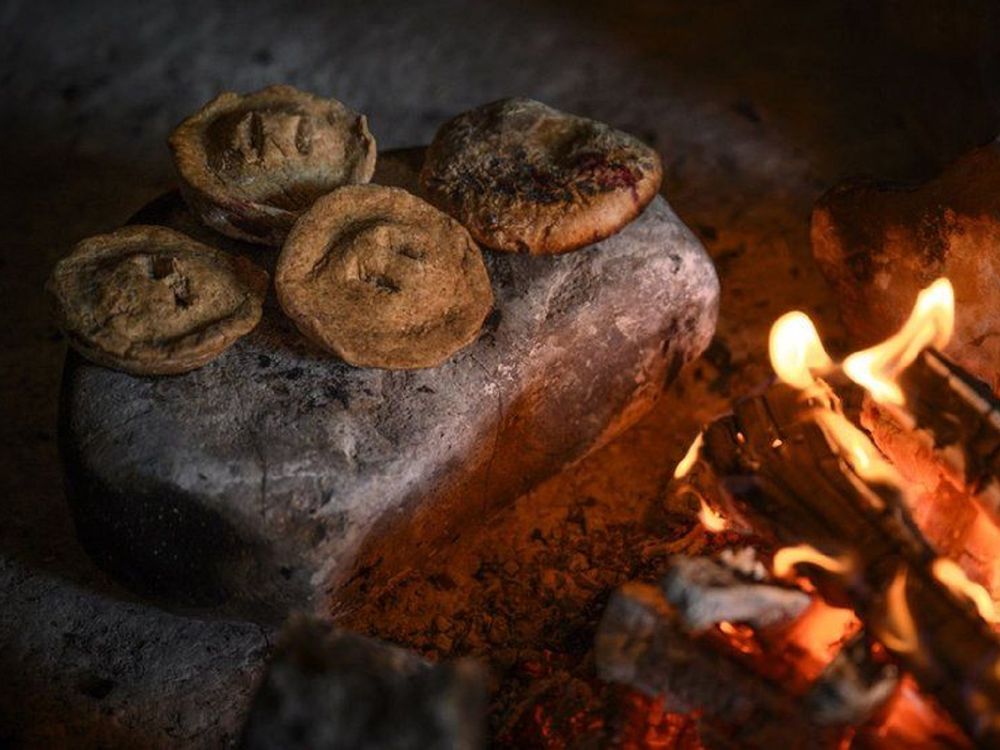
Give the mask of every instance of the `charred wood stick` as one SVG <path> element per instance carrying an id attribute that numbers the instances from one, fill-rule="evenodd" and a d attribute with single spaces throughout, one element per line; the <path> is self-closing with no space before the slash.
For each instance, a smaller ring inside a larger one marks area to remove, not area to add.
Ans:
<path id="1" fill-rule="evenodd" d="M 809 747 L 835 745 L 844 728 L 865 721 L 891 694 L 895 684 L 895 666 L 873 662 L 868 642 L 852 642 L 810 687 L 804 704 L 800 698 L 804 686 L 784 676 L 784 668 L 762 669 L 759 656 L 734 659 L 733 645 L 711 626 L 723 623 L 749 624 L 756 629 L 787 623 L 802 614 L 813 599 L 800 589 L 770 580 L 751 547 L 735 552 L 726 550 L 718 558 L 675 556 L 658 588 L 633 583 L 616 592 L 598 631 L 597 665 L 602 676 L 668 698 L 671 710 L 702 712 L 709 721 L 700 728 L 704 739 L 720 747 L 771 747 L 775 741 L 794 747 L 805 741 Z M 788 730 L 806 729 L 808 735 L 788 734 Z M 790 714 L 796 722 L 790 727 L 784 724 Z"/>
<path id="2" fill-rule="evenodd" d="M 603 679 L 627 684 L 647 694 L 666 698 L 667 710 L 681 712 L 700 712 L 707 722 L 702 726 L 702 738 L 715 748 L 835 748 L 842 733 L 838 729 L 815 726 L 801 709 L 798 700 L 779 683 L 760 674 L 725 651 L 722 644 L 692 633 L 677 610 L 668 602 L 662 588 L 631 582 L 612 594 L 597 633 L 595 654 L 599 674 Z"/>
<path id="3" fill-rule="evenodd" d="M 841 725 L 860 726 L 884 706 L 895 690 L 899 681 L 898 671 L 894 665 L 884 660 L 878 661 L 873 657 L 871 639 L 863 630 L 845 644 L 811 687 L 805 698 L 805 707 L 817 723 L 827 725 Z"/>
<path id="4" fill-rule="evenodd" d="M 1000 402 L 987 384 L 979 380 L 936 350 L 927 349 L 899 376 L 899 384 L 906 398 L 906 407 L 884 406 L 879 407 L 903 427 L 923 431 L 937 459 L 945 467 L 944 475 L 960 491 L 969 492 L 996 524 L 1000 525 Z"/>
<path id="5" fill-rule="evenodd" d="M 850 574 L 834 574 L 810 567 L 810 576 L 825 595 L 848 602 L 868 628 L 902 667 L 913 674 L 923 690 L 937 698 L 976 743 L 983 747 L 1000 747 L 1000 641 L 970 603 L 939 582 L 931 570 L 937 556 L 913 522 L 901 498 L 901 489 L 889 483 L 867 482 L 861 479 L 815 418 L 813 409 L 821 404 L 804 402 L 803 393 L 780 383 L 762 395 L 737 403 L 735 413 L 711 423 L 705 434 L 703 458 L 714 471 L 733 507 L 760 533 L 781 544 L 809 544 L 825 552 L 849 555 L 854 560 Z"/>

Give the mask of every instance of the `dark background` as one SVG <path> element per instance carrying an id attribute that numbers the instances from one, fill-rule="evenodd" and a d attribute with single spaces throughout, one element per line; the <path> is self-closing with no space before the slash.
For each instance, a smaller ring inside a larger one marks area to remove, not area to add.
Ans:
<path id="1" fill-rule="evenodd" d="M 61 491 L 54 426 L 64 342 L 49 322 L 41 288 L 55 260 L 86 235 L 114 228 L 173 181 L 165 137 L 177 122 L 221 90 L 245 91 L 281 81 L 337 98 L 367 115 L 381 149 L 426 143 L 443 120 L 463 109 L 506 95 L 527 95 L 636 133 L 656 146 L 665 158 L 667 199 L 708 244 L 721 232 L 753 229 L 762 254 L 777 245 L 805 253 L 809 206 L 825 187 L 845 176 L 863 172 L 889 178 L 927 177 L 967 148 L 988 141 L 1000 130 L 1000 3 L 983 1 L 865 0 L 717 0 L 612 0 L 298 2 L 33 2 L 0 4 L 0 225 L 4 233 L 0 255 L 0 351 L 0 462 L 0 745 L 215 743 L 233 733 L 237 720 L 212 707 L 212 696 L 244 696 L 267 636 L 253 625 L 190 622 L 143 607 L 103 579 L 77 548 Z M 741 314 L 724 275 L 723 313 Z M 731 315 L 719 329 L 740 327 Z"/>

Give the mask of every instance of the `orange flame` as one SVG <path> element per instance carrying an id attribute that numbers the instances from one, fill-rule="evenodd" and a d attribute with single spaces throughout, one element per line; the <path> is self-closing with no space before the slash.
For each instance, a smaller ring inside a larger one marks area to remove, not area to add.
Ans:
<path id="1" fill-rule="evenodd" d="M 1000 622 L 995 606 L 989 594 L 984 587 L 969 580 L 962 568 L 952 560 L 947 558 L 939 558 L 933 563 L 932 572 L 936 578 L 958 596 L 967 598 L 972 601 L 981 617 L 986 621 L 992 624 Z"/>
<path id="2" fill-rule="evenodd" d="M 781 380 L 800 389 L 806 389 L 815 383 L 813 371 L 824 372 L 832 367 L 833 363 L 825 350 L 813 323 L 804 312 L 794 311 L 781 316 L 772 326 L 769 338 L 769 353 L 772 366 Z"/>
<path id="3" fill-rule="evenodd" d="M 773 555 L 772 568 L 773 574 L 778 578 L 787 578 L 794 577 L 794 569 L 798 564 L 806 563 L 814 565 L 834 574 L 844 574 L 850 572 L 852 566 L 846 558 L 835 557 L 827 555 L 807 544 L 801 544 L 781 548 Z"/>
<path id="4" fill-rule="evenodd" d="M 699 497 L 700 509 L 698 513 L 698 517 L 701 524 L 707 531 L 714 533 L 720 533 L 724 531 L 728 528 L 728 523 L 724 516 L 707 504 L 703 498 Z"/>
<path id="5" fill-rule="evenodd" d="M 699 432 L 682 459 L 677 465 L 674 472 L 674 479 L 680 479 L 688 474 L 698 460 L 704 437 L 702 432 Z"/>
<path id="6" fill-rule="evenodd" d="M 888 588 L 886 596 L 887 614 L 885 625 L 886 629 L 881 635 L 881 639 L 886 647 L 899 653 L 914 653 L 918 650 L 919 642 L 915 622 L 910 611 L 906 593 L 907 579 L 907 573 L 905 568 L 901 568 Z"/>
<path id="7" fill-rule="evenodd" d="M 829 440 L 841 450 L 844 458 L 858 476 L 866 480 L 902 488 L 905 484 L 897 469 L 884 458 L 866 434 L 842 415 L 829 409 L 816 409 L 813 414 L 815 420 Z"/>
<path id="8" fill-rule="evenodd" d="M 815 598 L 806 610 L 788 627 L 787 639 L 802 649 L 809 658 L 807 662 L 799 664 L 799 668 L 815 677 L 823 669 L 837 653 L 845 640 L 860 628 L 860 623 L 852 610 L 844 608 L 832 607 L 821 599 Z"/>
<path id="9" fill-rule="evenodd" d="M 954 329 L 954 293 L 951 283 L 945 278 L 941 278 L 920 292 L 910 317 L 898 333 L 878 345 L 851 355 L 844 361 L 843 368 L 848 377 L 868 390 L 874 400 L 879 403 L 887 403 L 901 406 L 905 405 L 905 397 L 896 380 L 899 374 L 915 360 L 922 350 L 930 346 L 941 348 L 947 345 Z"/>

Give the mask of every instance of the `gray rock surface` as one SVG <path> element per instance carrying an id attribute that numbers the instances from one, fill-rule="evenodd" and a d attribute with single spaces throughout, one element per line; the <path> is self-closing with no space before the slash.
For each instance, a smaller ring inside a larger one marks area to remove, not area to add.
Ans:
<path id="1" fill-rule="evenodd" d="M 415 372 L 354 368 L 309 345 L 271 299 L 260 326 L 204 369 L 170 378 L 136 378 L 70 357 L 64 377 L 61 438 L 70 480 L 70 500 L 81 541 L 99 563 L 134 590 L 170 604 L 217 608 L 259 618 L 279 617 L 294 606 L 329 607 L 346 581 L 361 595 L 426 557 L 449 534 L 521 493 L 615 435 L 647 411 L 681 366 L 703 352 L 715 329 L 719 288 L 713 265 L 699 242 L 660 197 L 620 233 L 594 246 L 555 258 L 485 253 L 497 303 L 478 340 L 440 367 Z M 139 217 L 201 232 L 169 197 Z M 413 151 L 383 159 L 396 167 L 387 181 L 406 184 Z M 274 252 L 229 244 L 266 265 Z"/>
<path id="2" fill-rule="evenodd" d="M 243 750 L 459 750 L 474 750 L 484 746 L 486 695 L 485 673 L 474 661 L 464 660 L 434 665 L 401 648 L 326 626 L 320 621 L 295 616 L 287 626 L 253 700 L 242 739 Z"/>
<path id="3" fill-rule="evenodd" d="M 231 620 L 202 620 L 163 612 L 144 603 L 116 598 L 96 589 L 97 580 L 81 585 L 43 574 L 15 560 L 0 560 L 1 611 L 17 629 L 0 635 L 0 748 L 84 748 L 223 747 L 233 745 L 239 736 L 254 687 L 261 674 L 275 634 L 269 627 Z"/>

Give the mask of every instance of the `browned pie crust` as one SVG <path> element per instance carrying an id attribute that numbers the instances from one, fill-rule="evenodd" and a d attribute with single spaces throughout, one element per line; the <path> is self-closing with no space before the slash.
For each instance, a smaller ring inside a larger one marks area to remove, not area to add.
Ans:
<path id="1" fill-rule="evenodd" d="M 431 201 L 462 222 L 479 242 L 498 250 L 544 254 L 561 253 L 594 243 L 614 234 L 637 216 L 658 191 L 662 180 L 662 165 L 656 152 L 634 137 L 596 121 L 564 113 L 531 99 L 515 98 L 490 103 L 455 117 L 441 127 L 429 149 L 420 180 Z"/>
<path id="2" fill-rule="evenodd" d="M 247 260 L 215 250 L 173 230 L 162 227 L 135 225 L 86 239 L 57 264 L 45 287 L 53 300 L 57 320 L 73 348 L 95 363 L 139 375 L 171 374 L 185 372 L 204 365 L 258 325 L 269 276 Z"/>
<path id="3" fill-rule="evenodd" d="M 334 99 L 326 99 L 280 84 L 244 96 L 230 92 L 219 95 L 173 130 L 169 142 L 180 178 L 182 192 L 191 209 L 204 223 L 229 237 L 267 245 L 279 246 L 294 222 L 319 196 L 345 184 L 368 182 L 375 168 L 376 147 L 365 118 Z"/>
<path id="4" fill-rule="evenodd" d="M 423 200 L 402 189 L 374 185 L 344 186 L 319 200 L 297 221 L 279 256 L 274 280 L 280 305 L 305 336 L 353 365 L 394 369 L 412 369 L 436 366 L 475 339 L 494 302 L 491 287 L 479 248 L 461 225 Z"/>

